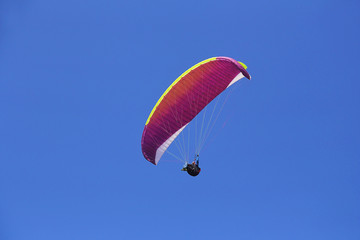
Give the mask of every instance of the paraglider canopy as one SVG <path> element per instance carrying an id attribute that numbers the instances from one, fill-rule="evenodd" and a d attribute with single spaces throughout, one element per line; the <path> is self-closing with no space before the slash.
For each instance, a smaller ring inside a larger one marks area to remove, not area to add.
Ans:
<path id="1" fill-rule="evenodd" d="M 179 134 L 194 118 L 197 114 L 211 102 L 214 98 L 220 94 L 227 88 L 239 80 L 244 77 L 251 79 L 250 75 L 246 70 L 246 65 L 231 58 L 227 57 L 215 57 L 203 61 L 195 65 L 186 71 L 172 83 L 160 98 L 151 112 L 146 122 L 143 132 L 141 144 L 144 157 L 150 162 L 156 165 L 166 150 Z"/>

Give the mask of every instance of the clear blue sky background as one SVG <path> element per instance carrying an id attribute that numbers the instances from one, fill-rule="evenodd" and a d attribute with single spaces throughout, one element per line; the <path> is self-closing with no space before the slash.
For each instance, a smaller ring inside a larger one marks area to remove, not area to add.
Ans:
<path id="1" fill-rule="evenodd" d="M 265 239 L 288 240 L 334 239 L 360 240 L 360 85 L 359 81 L 360 31 L 360 1 L 228 1 L 108 1 L 49 0 L 19 1 L 1 0 L 0 5 L 0 240 L 129 239 L 235 239 L 258 240 Z M 163 162 L 155 167 L 142 157 L 140 142 L 145 121 L 160 95 L 183 71 L 200 61 L 213 56 L 229 56 L 247 64 L 253 79 L 237 90 L 227 107 L 233 110 L 233 115 L 222 132 L 202 154 L 202 173 L 195 179 L 180 171 L 181 163 Z"/>

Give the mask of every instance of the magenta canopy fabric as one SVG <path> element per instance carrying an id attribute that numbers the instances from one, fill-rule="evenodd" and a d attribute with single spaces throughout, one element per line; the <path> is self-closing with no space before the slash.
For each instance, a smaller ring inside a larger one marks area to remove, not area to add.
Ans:
<path id="1" fill-rule="evenodd" d="M 142 151 L 145 158 L 152 163 L 156 165 L 165 151 L 174 140 L 192 119 L 215 98 L 220 94 L 228 87 L 243 77 L 250 79 L 250 75 L 246 70 L 246 65 L 231 58 L 225 57 L 215 57 L 203 61 L 190 68 L 174 81 L 160 98 L 151 112 L 149 117 L 145 125 L 141 142 Z"/>

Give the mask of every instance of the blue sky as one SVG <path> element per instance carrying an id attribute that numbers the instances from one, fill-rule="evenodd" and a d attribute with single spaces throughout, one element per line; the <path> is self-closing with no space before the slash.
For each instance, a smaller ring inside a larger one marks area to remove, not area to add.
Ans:
<path id="1" fill-rule="evenodd" d="M 358 1 L 153 1 L 10 1 L 2 0 L 0 6 L 0 240 L 127 239 L 287 239 L 341 239 L 354 240 L 360 238 L 360 128 L 359 62 L 360 50 L 360 5 Z M 245 63 L 253 79 L 235 90 L 226 107 L 232 114 L 225 127 L 201 154 L 202 173 L 194 179 L 180 170 L 181 164 L 169 161 L 153 166 L 143 158 L 140 146 L 141 135 L 148 115 L 163 91 L 185 70 L 200 61 L 213 56 L 228 56 Z"/>

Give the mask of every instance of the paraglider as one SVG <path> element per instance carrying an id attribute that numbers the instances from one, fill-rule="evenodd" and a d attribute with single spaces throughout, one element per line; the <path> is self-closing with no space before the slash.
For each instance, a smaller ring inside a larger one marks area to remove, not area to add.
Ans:
<path id="1" fill-rule="evenodd" d="M 186 71 L 175 80 L 167 89 L 157 102 L 155 106 L 152 110 L 145 124 L 141 142 L 142 152 L 145 158 L 150 162 L 157 165 L 159 161 L 170 145 L 176 138 L 197 115 L 215 98 L 234 83 L 243 78 L 252 79 L 246 69 L 246 65 L 231 58 L 227 57 L 214 57 L 203 61 L 195 65 Z M 201 170 L 195 162 L 196 171 Z"/>
<path id="2" fill-rule="evenodd" d="M 186 162 L 185 163 L 184 167 L 180 170 L 183 171 L 187 171 L 188 174 L 192 176 L 196 176 L 200 173 L 201 169 L 199 166 L 199 155 L 197 155 L 194 161 L 190 164 Z"/>

